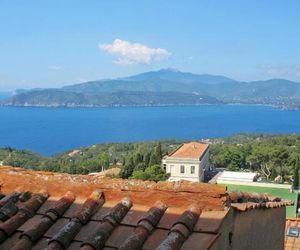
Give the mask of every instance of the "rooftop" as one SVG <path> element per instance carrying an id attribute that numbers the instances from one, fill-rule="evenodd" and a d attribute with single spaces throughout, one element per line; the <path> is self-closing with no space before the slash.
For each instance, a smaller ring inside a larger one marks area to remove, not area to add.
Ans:
<path id="1" fill-rule="evenodd" d="M 252 182 L 256 179 L 258 175 L 257 173 L 247 172 L 242 172 L 226 171 L 222 171 L 224 172 L 220 172 L 219 176 L 217 178 L 217 183 L 224 181 L 230 181 L 247 182 Z"/>
<path id="2" fill-rule="evenodd" d="M 300 232 L 299 234 L 300 226 L 300 218 L 288 218 L 286 219 L 285 238 L 285 250 L 300 249 Z"/>
<path id="3" fill-rule="evenodd" d="M 290 201 L 283 201 L 279 198 L 253 193 L 229 192 L 222 186 L 201 183 L 179 182 L 174 183 L 168 182 L 146 182 L 134 180 L 128 180 L 101 178 L 95 176 L 73 175 L 26 170 L 20 168 L 0 167 L 0 179 L 1 189 L 0 210 L 0 249 L 61 249 L 69 247 L 68 249 L 98 249 L 104 247 L 108 249 L 152 249 L 157 247 L 174 246 L 183 249 L 207 249 L 218 239 L 220 228 L 231 208 L 241 212 L 251 209 L 272 208 L 290 205 Z"/>
<path id="4" fill-rule="evenodd" d="M 202 156 L 209 146 L 209 144 L 200 143 L 196 142 L 191 142 L 183 144 L 181 146 L 170 154 L 169 153 L 169 157 L 180 158 L 193 158 L 198 159 Z"/>

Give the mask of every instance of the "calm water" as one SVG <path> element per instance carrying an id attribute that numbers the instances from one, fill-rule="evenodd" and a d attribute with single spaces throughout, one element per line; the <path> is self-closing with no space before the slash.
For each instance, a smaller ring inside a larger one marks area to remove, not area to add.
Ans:
<path id="1" fill-rule="evenodd" d="M 0 147 L 9 146 L 21 149 L 30 149 L 45 155 L 49 155 L 77 147 L 106 142 L 140 141 L 158 139 L 194 139 L 220 137 L 245 132 L 290 133 L 300 132 L 300 111 L 282 111 L 271 107 L 235 105 L 220 105 L 216 106 L 180 107 L 151 107 L 129 108 L 78 108 L 74 109 L 62 108 L 34 108 L 0 107 Z"/>

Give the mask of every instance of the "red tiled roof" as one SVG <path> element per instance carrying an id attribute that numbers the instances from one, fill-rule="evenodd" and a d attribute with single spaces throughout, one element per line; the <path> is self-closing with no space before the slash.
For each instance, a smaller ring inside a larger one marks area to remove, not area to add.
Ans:
<path id="1" fill-rule="evenodd" d="M 109 179 L 90 176 L 73 175 L 31 171 L 18 168 L 0 167 L 0 178 L 2 197 L 0 204 L 0 249 L 7 249 L 86 249 L 147 249 L 208 249 L 218 238 L 221 225 L 231 206 L 236 208 L 235 204 L 246 204 L 250 202 L 257 204 L 283 202 L 279 199 L 265 195 L 236 192 L 227 193 L 225 188 L 217 185 L 183 182 L 174 183 L 166 182 L 155 183 L 132 180 Z"/>
<path id="2" fill-rule="evenodd" d="M 200 143 L 196 142 L 190 142 L 188 143 L 182 144 L 179 148 L 170 154 L 169 157 L 182 158 L 193 158 L 198 159 L 202 156 L 209 146 L 209 144 Z"/>
<path id="3" fill-rule="evenodd" d="M 299 233 L 298 237 L 292 237 L 287 235 L 288 230 L 290 227 L 293 228 L 298 228 L 300 231 L 300 218 L 287 218 L 286 220 L 285 237 L 285 250 L 300 249 L 300 235 Z"/>
<path id="4" fill-rule="evenodd" d="M 274 197 L 266 193 L 265 194 L 261 194 L 253 192 L 245 192 L 236 191 L 232 192 L 228 192 L 229 198 L 231 202 L 230 206 L 235 209 L 239 210 L 240 211 L 244 211 L 257 208 L 274 208 L 293 205 L 293 201 L 289 200 L 283 200 L 279 197 Z"/>

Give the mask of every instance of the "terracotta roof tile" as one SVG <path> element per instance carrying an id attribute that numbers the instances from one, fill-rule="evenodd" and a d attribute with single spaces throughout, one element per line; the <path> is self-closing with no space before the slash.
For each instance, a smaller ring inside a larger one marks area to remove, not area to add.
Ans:
<path id="1" fill-rule="evenodd" d="M 86 249 L 101 248 L 109 250 L 118 248 L 125 249 L 153 249 L 161 246 L 171 245 L 176 249 L 208 249 L 218 237 L 220 228 L 229 210 L 242 205 L 247 209 L 277 207 L 288 204 L 288 202 L 266 195 L 261 196 L 253 193 L 227 193 L 225 188 L 220 186 L 207 184 L 198 184 L 186 182 L 168 183 L 159 183 L 114 179 L 100 179 L 95 177 L 48 173 L 0 167 L 0 181 L 3 185 L 1 191 L 5 195 L 3 205 L 11 202 L 17 207 L 17 212 L 0 224 L 0 233 L 3 241 L 0 245 L 0 249 L 26 250 L 33 249 Z M 47 200 L 45 195 L 41 195 L 36 192 L 45 187 L 50 196 Z M 194 209 L 188 209 L 192 204 Z M 18 183 L 17 190 L 14 183 Z M 30 195 L 31 199 L 25 201 Z"/>
<path id="2" fill-rule="evenodd" d="M 253 192 L 246 192 L 234 191 L 232 192 L 228 192 L 230 206 L 240 211 L 245 211 L 250 209 L 263 208 L 274 208 L 293 205 L 293 201 L 289 200 L 282 200 L 281 198 L 277 197 L 270 196 L 269 194 L 260 194 Z"/>
<path id="3" fill-rule="evenodd" d="M 36 194 L 34 195 L 19 208 L 17 213 L 13 216 L 4 222 L 0 224 L 0 242 L 3 242 L 7 237 L 11 235 L 15 232 L 17 228 L 27 221 L 27 220 L 35 215 L 35 213 L 42 204 L 47 198 L 47 194 L 42 193 L 44 194 Z"/>
<path id="4" fill-rule="evenodd" d="M 146 215 L 149 209 L 149 206 L 139 205 L 137 205 L 133 204 L 132 208 L 131 208 L 123 219 L 121 223 L 122 224 L 132 226 L 136 226 L 141 219 Z"/>
<path id="5" fill-rule="evenodd" d="M 181 215 L 186 209 L 187 208 L 181 207 L 169 207 L 165 212 L 158 224 L 157 227 L 160 228 L 169 230 L 172 226 L 179 218 Z"/>
<path id="6" fill-rule="evenodd" d="M 19 249 L 31 249 L 35 242 L 37 242 L 47 231 L 55 222 L 59 218 L 60 218 L 73 202 L 75 198 L 74 194 L 68 191 L 64 196 L 50 207 L 43 216 L 36 221 L 30 221 L 31 228 L 22 228 L 24 230 L 19 240 L 12 249 L 16 250 Z"/>
<path id="7" fill-rule="evenodd" d="M 20 195 L 21 194 L 17 192 L 13 192 L 1 198 L 0 203 L 0 207 L 3 207 L 7 202 L 12 201 L 14 203 L 16 203 L 18 200 Z"/>
<path id="8" fill-rule="evenodd" d="M 19 238 L 21 234 L 20 232 L 17 232 L 15 233 L 9 237 L 2 243 L 1 242 L 0 249 L 0 250 L 4 250 L 11 249 L 14 245 L 15 243 Z"/>
<path id="9" fill-rule="evenodd" d="M 50 240 L 47 249 L 52 249 L 54 246 L 54 248 L 58 245 L 64 247 L 62 248 L 67 248 L 72 242 L 73 238 L 77 235 L 83 225 L 87 224 L 87 223 L 92 216 L 97 210 L 99 206 L 103 204 L 103 193 L 98 191 L 94 191 L 83 204 L 78 211 L 75 216 L 56 233 Z"/>
<path id="10" fill-rule="evenodd" d="M 83 249 L 89 249 L 91 246 L 95 249 L 103 248 L 105 245 L 106 240 L 110 237 L 110 235 L 113 231 L 119 224 L 125 216 L 129 210 L 131 208 L 132 204 L 131 200 L 128 198 L 124 198 L 122 201 L 115 205 L 113 209 L 103 218 L 103 222 L 99 224 L 96 228 L 94 228 L 93 232 L 88 239 L 83 242 L 82 245 Z"/>
<path id="11" fill-rule="evenodd" d="M 200 214 L 200 208 L 196 206 L 192 206 L 192 207 L 185 211 L 176 221 L 172 226 L 172 227 L 168 235 L 164 240 L 165 241 L 161 242 L 157 249 L 180 249 L 183 244 L 187 239 L 192 232 Z"/>
<path id="12" fill-rule="evenodd" d="M 46 248 L 48 244 L 48 240 L 47 238 L 43 238 L 37 242 L 32 248 L 32 250 L 37 250 L 46 249 Z"/>
<path id="13" fill-rule="evenodd" d="M 197 233 L 193 233 L 184 243 L 181 249 L 182 250 L 190 250 L 194 249 L 201 250 L 205 250 L 209 249 L 219 236 L 219 234 L 215 234 Z"/>
<path id="14" fill-rule="evenodd" d="M 285 236 L 285 250 L 292 249 L 300 249 L 300 234 L 297 236 L 293 237 L 288 235 L 288 232 L 289 228 L 298 228 L 300 231 L 300 218 L 288 218 L 286 219 Z"/>
<path id="15" fill-rule="evenodd" d="M 176 150 L 170 154 L 169 153 L 169 157 L 180 158 L 190 158 L 199 159 L 207 149 L 209 146 L 209 144 L 200 143 L 196 142 L 189 142 L 191 143 L 187 143 L 183 144 Z"/>
<path id="16" fill-rule="evenodd" d="M 153 231 L 160 220 L 164 213 L 167 208 L 167 206 L 164 202 L 160 201 L 159 201 L 153 206 L 155 207 L 150 208 L 148 212 L 141 218 L 140 219 L 135 230 L 122 244 L 119 248 L 121 250 L 137 250 L 141 248 L 148 237 Z"/>
<path id="17" fill-rule="evenodd" d="M 167 238 L 169 232 L 168 230 L 160 229 L 156 229 L 147 239 L 144 244 L 142 248 L 143 249 L 156 249 L 161 243 L 162 242 Z"/>
<path id="18" fill-rule="evenodd" d="M 224 209 L 226 210 L 218 211 L 202 211 L 201 215 L 200 215 L 199 219 L 194 228 L 194 232 L 198 232 L 217 233 L 222 224 L 223 221 L 229 211 L 228 209 Z"/>
<path id="19" fill-rule="evenodd" d="M 107 240 L 107 242 L 105 243 L 108 247 L 119 248 L 124 241 L 133 233 L 134 229 L 133 227 L 121 226 L 123 225 L 119 226 L 115 229 Z"/>

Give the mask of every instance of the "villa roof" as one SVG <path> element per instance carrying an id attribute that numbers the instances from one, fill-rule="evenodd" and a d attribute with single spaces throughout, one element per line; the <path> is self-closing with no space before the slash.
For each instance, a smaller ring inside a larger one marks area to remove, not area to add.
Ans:
<path id="1" fill-rule="evenodd" d="M 177 149 L 170 154 L 169 153 L 169 157 L 180 158 L 190 158 L 199 159 L 205 152 L 209 146 L 209 144 L 207 144 L 196 142 L 188 142 L 190 143 L 185 143 L 183 144 Z"/>
<path id="2" fill-rule="evenodd" d="M 109 249 L 152 249 L 158 247 L 174 247 L 171 249 L 207 249 L 217 240 L 220 234 L 219 229 L 231 208 L 241 211 L 257 208 L 270 208 L 287 205 L 289 201 L 283 201 L 279 198 L 251 193 L 227 192 L 225 186 L 197 183 L 183 182 L 146 182 L 135 180 L 129 180 L 102 178 L 93 176 L 75 175 L 26 170 L 19 168 L 0 167 L 0 182 L 1 186 L 0 213 L 0 249 L 77 249 L 81 247 L 86 250 L 102 248 Z M 236 204 L 248 204 L 245 209 Z"/>

